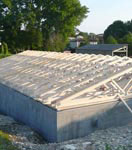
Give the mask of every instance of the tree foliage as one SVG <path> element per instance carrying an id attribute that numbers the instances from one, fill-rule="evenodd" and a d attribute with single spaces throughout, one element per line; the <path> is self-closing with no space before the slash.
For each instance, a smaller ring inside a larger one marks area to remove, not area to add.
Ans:
<path id="1" fill-rule="evenodd" d="M 128 21 L 124 23 L 125 22 L 120 21 L 116 21 L 107 28 L 104 33 L 104 40 L 106 44 L 107 42 L 109 37 L 112 36 L 117 42 L 123 44 L 121 43 L 128 44 L 129 48 L 129 55 L 132 55 L 132 20 L 130 21 Z"/>
<path id="2" fill-rule="evenodd" d="M 126 23 L 124 23 L 121 21 L 116 21 L 112 24 L 105 30 L 104 34 L 104 38 L 105 42 L 106 40 L 109 36 L 112 36 L 116 39 L 120 39 L 121 38 L 128 33 L 128 30 L 125 24 Z"/>
<path id="3" fill-rule="evenodd" d="M 109 26 L 108 27 L 105 31 L 104 33 L 104 37 L 105 43 L 106 41 L 109 36 L 113 36 L 116 40 L 120 42 L 121 39 L 126 35 L 130 33 L 132 33 L 132 20 L 130 21 L 128 21 L 124 23 L 125 22 L 120 21 L 116 21 L 112 24 Z"/>
<path id="4" fill-rule="evenodd" d="M 46 50 L 47 46 L 51 44 L 55 46 L 55 47 L 59 47 L 60 42 L 62 39 L 64 44 L 63 47 L 66 43 L 68 35 L 69 36 L 73 33 L 76 26 L 78 26 L 87 15 L 88 11 L 88 8 L 84 6 L 81 6 L 79 0 L 1 0 L 0 3 L 0 32 L 1 30 L 0 36 L 2 37 L 2 41 L 6 42 L 11 50 L 13 51 L 11 52 L 16 52 L 16 50 L 31 49 L 42 49 Z M 54 48 L 48 46 L 48 50 L 52 50 Z M 56 50 L 60 50 L 63 48 L 56 48 L 58 49 Z M 60 45 L 60 47 L 62 47 L 62 45 Z"/>
<path id="5" fill-rule="evenodd" d="M 106 39 L 106 43 L 109 44 L 118 44 L 117 40 L 112 36 L 111 35 Z"/>
<path id="6" fill-rule="evenodd" d="M 47 42 L 43 45 L 45 45 L 45 49 L 48 51 L 57 51 L 58 52 L 63 51 L 65 46 L 67 42 L 66 41 L 62 35 L 63 34 L 53 34 L 50 38 L 50 39 L 44 42 Z"/>
<path id="7" fill-rule="evenodd" d="M 8 47 L 7 43 L 3 42 L 0 48 L 0 54 L 7 55 L 9 54 Z"/>
<path id="8" fill-rule="evenodd" d="M 129 33 L 125 35 L 122 39 L 122 43 L 132 44 L 132 33 Z"/>
<path id="9" fill-rule="evenodd" d="M 80 46 L 83 46 L 89 44 L 89 34 L 86 32 L 80 32 L 79 35 L 83 37 L 83 40 L 80 44 Z"/>
<path id="10" fill-rule="evenodd" d="M 121 39 L 123 44 L 124 43 L 127 44 L 125 43 L 129 44 L 129 55 L 132 56 L 132 33 L 129 33 L 127 34 Z"/>
<path id="11" fill-rule="evenodd" d="M 132 19 L 131 21 L 127 21 L 126 24 L 126 26 L 129 32 L 132 32 Z"/>
<path id="12" fill-rule="evenodd" d="M 7 43 L 4 42 L 2 43 L 3 47 L 3 54 L 4 54 L 8 55 L 9 51 L 8 53 L 8 47 Z"/>

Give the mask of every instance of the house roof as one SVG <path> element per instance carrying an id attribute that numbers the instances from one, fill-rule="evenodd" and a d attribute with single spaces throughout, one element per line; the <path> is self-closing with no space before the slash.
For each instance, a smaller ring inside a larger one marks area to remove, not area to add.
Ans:
<path id="1" fill-rule="evenodd" d="M 124 98 L 131 96 L 132 92 L 132 59 L 127 57 L 109 56 L 97 55 L 80 54 L 62 53 L 53 52 L 31 51 L 26 51 L 0 60 L 0 83 L 13 89 L 18 92 L 28 96 L 41 103 L 55 109 L 60 110 L 96 104 L 105 103 L 118 100 L 118 94 Z"/>
<path id="2" fill-rule="evenodd" d="M 81 49 L 85 50 L 83 49 L 88 50 L 102 50 L 105 51 L 103 50 L 112 51 L 118 49 L 119 49 L 125 46 L 125 47 L 129 45 L 125 44 L 100 44 L 94 45 L 88 44 L 90 45 L 81 46 L 83 47 L 77 48 L 81 50 Z"/>

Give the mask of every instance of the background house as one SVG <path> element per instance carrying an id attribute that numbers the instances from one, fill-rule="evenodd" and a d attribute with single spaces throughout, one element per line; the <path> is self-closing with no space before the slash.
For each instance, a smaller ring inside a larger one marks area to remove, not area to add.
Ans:
<path id="1" fill-rule="evenodd" d="M 69 47 L 73 49 L 77 48 L 81 45 L 80 44 L 83 40 L 83 36 L 78 36 L 76 37 L 71 37 L 69 38 L 70 42 Z"/>
<path id="2" fill-rule="evenodd" d="M 92 33 L 89 33 L 88 37 L 89 35 L 89 44 L 94 45 L 98 44 L 99 40 L 96 34 Z"/>
<path id="3" fill-rule="evenodd" d="M 84 41 L 84 37 L 79 35 L 74 37 L 69 37 L 69 43 L 67 47 L 65 48 L 64 52 L 68 52 L 75 53 L 76 49 L 80 47 L 81 43 Z"/>
<path id="4" fill-rule="evenodd" d="M 90 54 L 97 54 L 108 55 L 115 56 L 113 55 L 124 56 L 128 56 L 128 45 L 126 44 L 95 44 L 97 45 L 93 44 L 95 45 L 88 44 L 90 45 L 86 45 L 76 49 L 76 53 L 80 53 L 87 54 L 85 53 Z"/>
<path id="5" fill-rule="evenodd" d="M 89 44 L 93 44 L 91 45 L 95 44 L 93 45 L 100 44 L 104 44 L 103 34 L 97 34 L 97 35 L 93 33 L 91 33 L 87 36 L 89 36 Z"/>
<path id="6" fill-rule="evenodd" d="M 100 44 L 104 44 L 104 34 L 98 34 L 97 37 Z"/>

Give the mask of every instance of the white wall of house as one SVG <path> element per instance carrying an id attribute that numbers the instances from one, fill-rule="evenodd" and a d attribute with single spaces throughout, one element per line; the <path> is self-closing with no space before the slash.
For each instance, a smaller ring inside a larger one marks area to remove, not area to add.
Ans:
<path id="1" fill-rule="evenodd" d="M 78 41 L 71 41 L 70 43 L 70 47 L 73 48 L 78 48 L 80 46 L 80 42 Z"/>
<path id="2" fill-rule="evenodd" d="M 93 45 L 97 45 L 99 43 L 97 42 L 93 41 L 95 42 L 91 41 L 90 44 Z"/>

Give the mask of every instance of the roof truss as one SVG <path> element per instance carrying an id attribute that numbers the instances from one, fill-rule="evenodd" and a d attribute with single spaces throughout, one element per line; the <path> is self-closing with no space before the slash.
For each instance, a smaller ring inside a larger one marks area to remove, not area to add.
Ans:
<path id="1" fill-rule="evenodd" d="M 115 57 L 99 55 L 90 55 L 62 53 L 50 52 L 27 51 L 20 54 L 4 59 L 0 62 L 0 78 L 2 83 L 7 84 L 13 88 L 43 103 L 44 104 L 49 105 L 58 109 L 62 109 L 65 107 L 69 107 L 86 105 L 95 103 L 99 101 L 108 101 L 116 99 L 117 92 L 124 96 L 130 95 L 132 90 L 131 84 L 132 82 L 132 59 L 127 57 L 123 57 L 123 58 L 116 56 Z"/>

